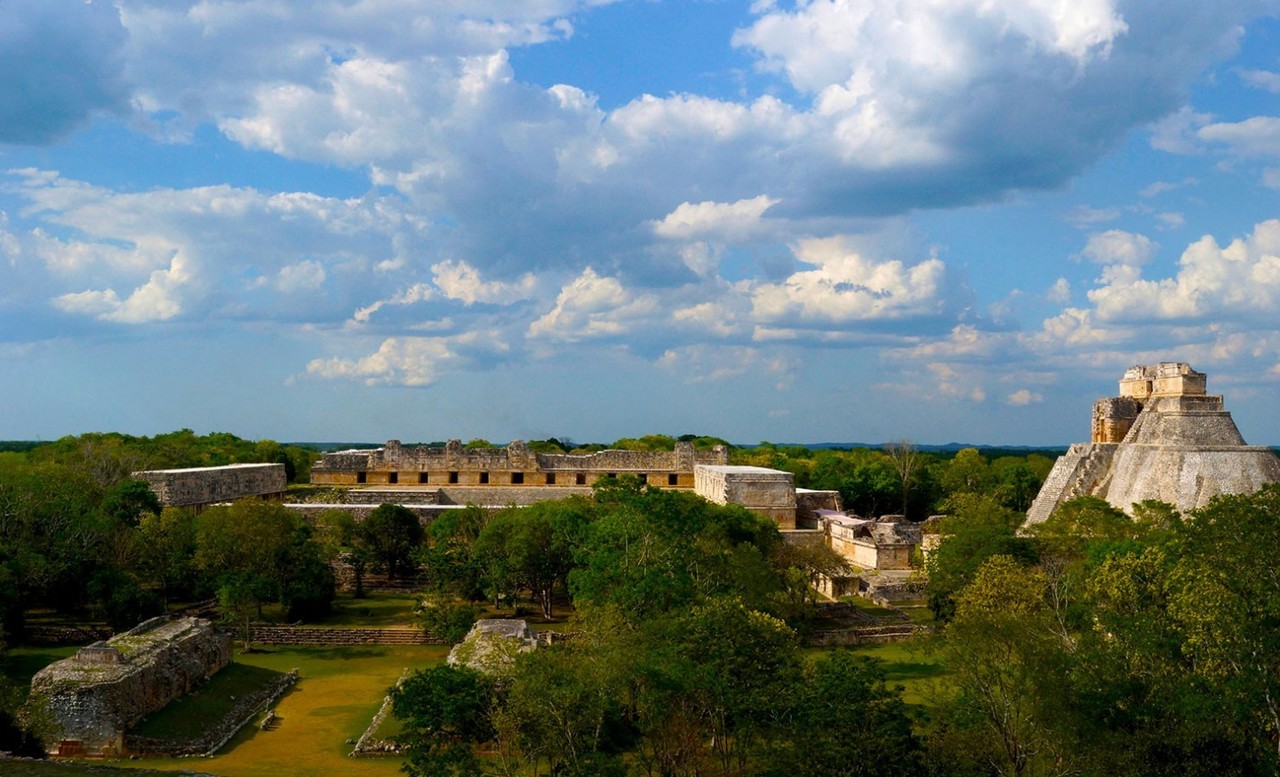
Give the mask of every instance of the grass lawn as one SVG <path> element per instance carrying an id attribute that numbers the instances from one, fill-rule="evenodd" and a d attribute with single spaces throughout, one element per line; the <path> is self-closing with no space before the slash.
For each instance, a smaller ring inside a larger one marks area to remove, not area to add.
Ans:
<path id="1" fill-rule="evenodd" d="M 120 762 L 124 765 L 171 771 L 191 770 L 228 777 L 274 777 L 342 774 L 399 775 L 400 758 L 352 759 L 346 757 L 351 748 L 345 740 L 358 738 L 379 708 L 387 690 L 396 680 L 405 667 L 420 668 L 442 661 L 448 650 L 442 647 L 363 646 L 344 648 L 272 648 L 236 656 L 236 662 L 252 668 L 282 672 L 297 666 L 300 672 L 300 682 L 274 706 L 281 721 L 279 728 L 266 732 L 248 725 L 220 754 L 210 759 L 150 760 Z"/>
<path id="2" fill-rule="evenodd" d="M 7 650 L 0 662 L 0 676 L 15 686 L 29 688 L 31 679 L 37 672 L 55 661 L 72 656 L 77 652 L 79 646 L 19 646 Z"/>
<path id="3" fill-rule="evenodd" d="M 330 616 L 312 625 L 338 627 L 379 628 L 394 627 L 415 628 L 414 609 L 418 600 L 415 594 L 384 592 L 369 592 L 363 599 L 355 599 L 352 593 L 344 591 L 337 594 L 334 603 L 334 611 Z"/>
<path id="4" fill-rule="evenodd" d="M 930 707 L 938 693 L 948 687 L 950 673 L 945 665 L 939 642 L 934 637 L 908 641 L 876 645 L 857 646 L 848 648 L 858 655 L 878 659 L 885 671 L 888 684 L 904 686 L 903 697 L 907 704 Z"/>

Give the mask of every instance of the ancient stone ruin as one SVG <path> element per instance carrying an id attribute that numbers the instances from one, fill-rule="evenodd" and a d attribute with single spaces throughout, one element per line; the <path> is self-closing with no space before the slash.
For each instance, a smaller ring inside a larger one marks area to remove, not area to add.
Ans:
<path id="1" fill-rule="evenodd" d="M 104 642 L 98 642 L 80 649 L 75 656 L 53 663 L 35 675 L 32 681 L 28 717 L 39 726 L 51 728 L 45 740 L 52 755 L 122 755 L 125 732 L 150 714 L 161 709 L 231 662 L 231 637 L 217 630 L 205 619 L 157 617 Z"/>
<path id="2" fill-rule="evenodd" d="M 534 650 L 539 646 L 538 634 L 528 626 L 527 621 L 515 619 L 482 619 L 475 622 L 463 641 L 452 647 L 446 662 L 451 665 L 460 664 L 484 673 L 501 675 L 511 668 L 518 653 Z"/>
<path id="3" fill-rule="evenodd" d="M 592 486 L 604 478 L 632 476 L 651 487 L 691 490 L 717 504 L 737 504 L 775 521 L 781 530 L 793 530 L 799 525 L 816 526 L 815 510 L 840 508 L 837 492 L 796 489 L 792 473 L 758 467 L 728 465 L 728 450 L 723 446 L 700 452 L 689 442 L 677 442 L 672 451 L 638 451 L 608 450 L 587 454 L 535 453 L 523 441 L 515 441 L 503 448 L 467 449 L 456 439 L 441 447 L 406 447 L 391 439 L 383 448 L 327 453 L 311 470 L 311 482 L 316 485 L 357 486 L 344 494 L 345 505 L 287 506 L 311 514 L 335 507 L 349 511 L 359 520 L 376 504 L 393 503 L 407 506 L 426 521 L 450 507 L 471 504 L 493 507 L 518 506 L 575 495 L 590 495 Z"/>
<path id="4" fill-rule="evenodd" d="M 1128 513 L 1134 504 L 1145 500 L 1162 500 L 1184 511 L 1204 506 L 1218 494 L 1251 493 L 1267 483 L 1280 481 L 1280 462 L 1267 447 L 1246 445 L 1230 414 L 1224 410 L 1223 397 L 1206 394 L 1207 376 L 1178 361 L 1129 368 L 1119 382 L 1119 396 L 1100 399 L 1093 405 L 1092 442 L 1072 445 L 1067 454 L 1058 459 L 1028 512 L 1027 525 L 1045 521 L 1060 504 L 1076 496 L 1093 495 Z"/>
<path id="5" fill-rule="evenodd" d="M 248 497 L 282 497 L 288 488 L 284 464 L 260 464 L 238 464 L 216 467 L 144 471 L 131 473 L 133 478 L 147 482 L 164 506 L 202 507 Z"/>

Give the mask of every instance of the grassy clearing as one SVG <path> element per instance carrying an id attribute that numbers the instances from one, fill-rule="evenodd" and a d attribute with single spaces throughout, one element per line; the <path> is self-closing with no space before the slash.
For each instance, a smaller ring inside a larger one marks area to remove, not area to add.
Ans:
<path id="1" fill-rule="evenodd" d="M 35 646 L 31 647 L 19 646 L 6 651 L 0 663 L 0 676 L 13 686 L 29 688 L 32 677 L 39 671 L 55 661 L 72 656 L 77 652 L 79 646 Z"/>
<path id="2" fill-rule="evenodd" d="M 903 685 L 903 698 L 908 704 L 927 707 L 933 705 L 939 694 L 950 687 L 950 672 L 946 666 L 937 639 L 929 638 L 887 644 L 858 646 L 850 648 L 856 654 L 879 660 L 890 685 Z"/>
<path id="3" fill-rule="evenodd" d="M 340 592 L 335 599 L 333 614 L 314 625 L 341 627 L 376 628 L 398 627 L 409 628 L 415 627 L 414 614 L 417 598 L 414 594 L 383 592 L 369 592 L 365 598 L 356 599 L 351 592 Z"/>
<path id="4" fill-rule="evenodd" d="M 204 686 L 176 701 L 144 720 L 131 732 L 146 737 L 174 741 L 185 741 L 200 738 L 208 724 L 226 718 L 234 709 L 238 700 L 276 681 L 283 673 L 269 669 L 236 662 L 228 666 L 218 673 Z"/>
<path id="5" fill-rule="evenodd" d="M 230 777 L 268 777 L 342 774 L 399 775 L 400 758 L 361 759 L 357 761 L 346 757 L 351 748 L 345 741 L 359 737 L 377 711 L 388 688 L 395 682 L 405 667 L 419 668 L 443 661 L 448 649 L 437 647 L 366 646 L 345 648 L 273 648 L 235 657 L 238 663 L 281 673 L 297 666 L 301 675 L 298 685 L 274 706 L 282 725 L 269 733 L 252 726 L 247 727 L 217 756 L 197 762 L 166 760 L 133 761 L 129 764 L 170 771 L 195 768 L 202 772 Z"/>

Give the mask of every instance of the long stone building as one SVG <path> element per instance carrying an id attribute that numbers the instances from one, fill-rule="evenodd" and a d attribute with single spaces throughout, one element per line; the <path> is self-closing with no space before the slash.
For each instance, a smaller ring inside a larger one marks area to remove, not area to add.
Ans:
<path id="1" fill-rule="evenodd" d="M 694 466 L 698 464 L 726 465 L 729 451 L 722 445 L 709 451 L 697 451 L 691 442 L 677 442 L 673 451 L 638 451 L 608 450 L 587 454 L 545 453 L 531 451 L 525 442 L 517 440 L 502 448 L 465 448 L 459 440 L 451 440 L 444 447 L 402 446 L 398 440 L 389 440 L 383 448 L 326 453 L 311 470 L 311 482 L 316 485 L 373 485 L 589 487 L 601 478 L 632 475 L 654 486 L 692 488 L 694 484 Z"/>
<path id="2" fill-rule="evenodd" d="M 427 520 L 445 507 L 467 504 L 495 507 L 521 505 L 590 492 L 591 486 L 601 479 L 630 475 L 653 487 L 690 490 L 715 503 L 740 505 L 774 520 L 782 530 L 792 530 L 802 523 L 816 525 L 815 509 L 840 509 L 837 492 L 796 489 L 793 474 L 767 468 L 728 465 L 728 450 L 723 446 L 700 452 L 690 442 L 677 442 L 671 451 L 606 450 L 588 454 L 536 453 L 520 440 L 501 448 L 467 449 L 456 439 L 441 447 L 407 447 L 392 439 L 382 448 L 327 453 L 312 469 L 312 485 L 347 487 L 344 507 L 358 511 L 362 506 L 388 502 L 409 505 Z M 320 510 L 320 505 L 300 509 Z"/>
<path id="3" fill-rule="evenodd" d="M 1080 495 L 1094 495 L 1129 513 L 1134 504 L 1145 500 L 1162 500 L 1184 511 L 1204 506 L 1218 494 L 1249 493 L 1268 483 L 1280 481 L 1280 462 L 1269 448 L 1247 445 L 1219 395 L 1207 395 L 1207 376 L 1178 361 L 1129 368 L 1119 382 L 1119 396 L 1098 399 L 1093 408 L 1091 442 L 1075 444 L 1057 461 L 1028 512 L 1027 525 L 1042 522 L 1062 503 Z"/>
<path id="4" fill-rule="evenodd" d="M 163 505 L 199 508 L 247 497 L 274 498 L 283 497 L 288 486 L 285 465 L 277 463 L 249 463 L 212 467 L 141 471 L 132 473 L 132 478 L 146 481 Z"/>

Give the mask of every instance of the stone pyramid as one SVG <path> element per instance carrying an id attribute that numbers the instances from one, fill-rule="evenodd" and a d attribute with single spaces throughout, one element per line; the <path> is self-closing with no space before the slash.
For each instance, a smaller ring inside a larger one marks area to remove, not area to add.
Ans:
<path id="1" fill-rule="evenodd" d="M 1120 382 L 1120 396 L 1098 399 L 1093 408 L 1092 442 L 1072 445 L 1067 454 L 1058 459 L 1028 512 L 1027 525 L 1045 521 L 1060 504 L 1080 495 L 1094 495 L 1129 514 L 1134 503 L 1150 499 L 1168 502 L 1184 512 L 1207 504 L 1217 494 L 1250 493 L 1270 482 L 1280 481 L 1280 462 L 1268 447 L 1246 445 L 1229 412 L 1223 409 L 1223 397 L 1206 394 L 1206 376 L 1182 362 L 1164 362 L 1156 365 L 1136 366 L 1126 371 Z"/>

